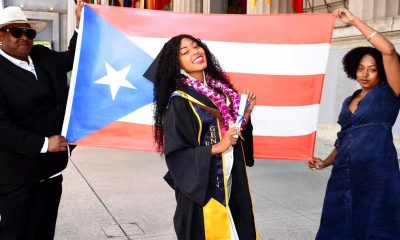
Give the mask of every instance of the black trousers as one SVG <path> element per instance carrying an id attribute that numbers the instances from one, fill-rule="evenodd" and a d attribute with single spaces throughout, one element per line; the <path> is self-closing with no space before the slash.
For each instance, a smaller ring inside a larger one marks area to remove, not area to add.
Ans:
<path id="1" fill-rule="evenodd" d="M 54 236 L 59 204 L 62 191 L 62 175 L 41 182 L 16 185 L 0 185 L 0 240 L 52 240 Z"/>

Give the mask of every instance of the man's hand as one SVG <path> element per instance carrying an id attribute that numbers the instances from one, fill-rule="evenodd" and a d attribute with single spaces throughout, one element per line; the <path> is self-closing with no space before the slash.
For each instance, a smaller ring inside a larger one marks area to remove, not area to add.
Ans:
<path id="1" fill-rule="evenodd" d="M 65 137 L 60 135 L 53 135 L 48 138 L 48 152 L 57 152 L 66 151 L 67 149 L 68 143 Z"/>
<path id="2" fill-rule="evenodd" d="M 76 28 L 79 28 L 80 21 L 81 15 L 82 10 L 84 6 L 84 1 L 80 0 L 78 0 L 76 6 L 75 10 L 76 20 Z"/>

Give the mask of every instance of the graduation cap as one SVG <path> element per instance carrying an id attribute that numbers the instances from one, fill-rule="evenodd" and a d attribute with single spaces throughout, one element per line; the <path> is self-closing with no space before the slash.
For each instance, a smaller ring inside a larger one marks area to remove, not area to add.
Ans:
<path id="1" fill-rule="evenodd" d="M 151 64 L 143 75 L 143 77 L 144 77 L 153 83 L 157 82 L 156 81 L 157 70 L 159 65 L 160 52 Z"/>

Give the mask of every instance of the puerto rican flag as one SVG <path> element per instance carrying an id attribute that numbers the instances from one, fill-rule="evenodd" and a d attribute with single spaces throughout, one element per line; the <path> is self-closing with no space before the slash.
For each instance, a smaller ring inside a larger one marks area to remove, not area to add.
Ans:
<path id="1" fill-rule="evenodd" d="M 257 97 L 257 104 L 252 114 L 255 157 L 265 159 L 283 159 L 302 160 L 309 159 L 314 152 L 319 106 L 335 18 L 329 14 L 250 15 L 217 15 L 191 14 L 104 6 L 87 4 L 84 8 L 74 65 L 66 114 L 62 134 L 72 143 L 79 145 L 154 151 L 152 117 L 153 83 L 142 76 L 159 52 L 166 41 L 178 34 L 190 34 L 203 40 L 215 55 L 239 92 L 249 89 L 255 90 Z"/>

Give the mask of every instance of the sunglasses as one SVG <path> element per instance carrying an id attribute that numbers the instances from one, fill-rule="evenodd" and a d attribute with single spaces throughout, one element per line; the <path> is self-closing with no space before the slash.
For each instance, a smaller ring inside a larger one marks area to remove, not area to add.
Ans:
<path id="1" fill-rule="evenodd" d="M 36 36 L 36 30 L 32 29 L 33 28 L 29 28 L 11 27 L 13 28 L 9 28 L 0 30 L 1 31 L 6 32 L 10 32 L 11 34 L 14 38 L 21 38 L 24 33 L 26 37 L 30 39 L 34 39 Z"/>

